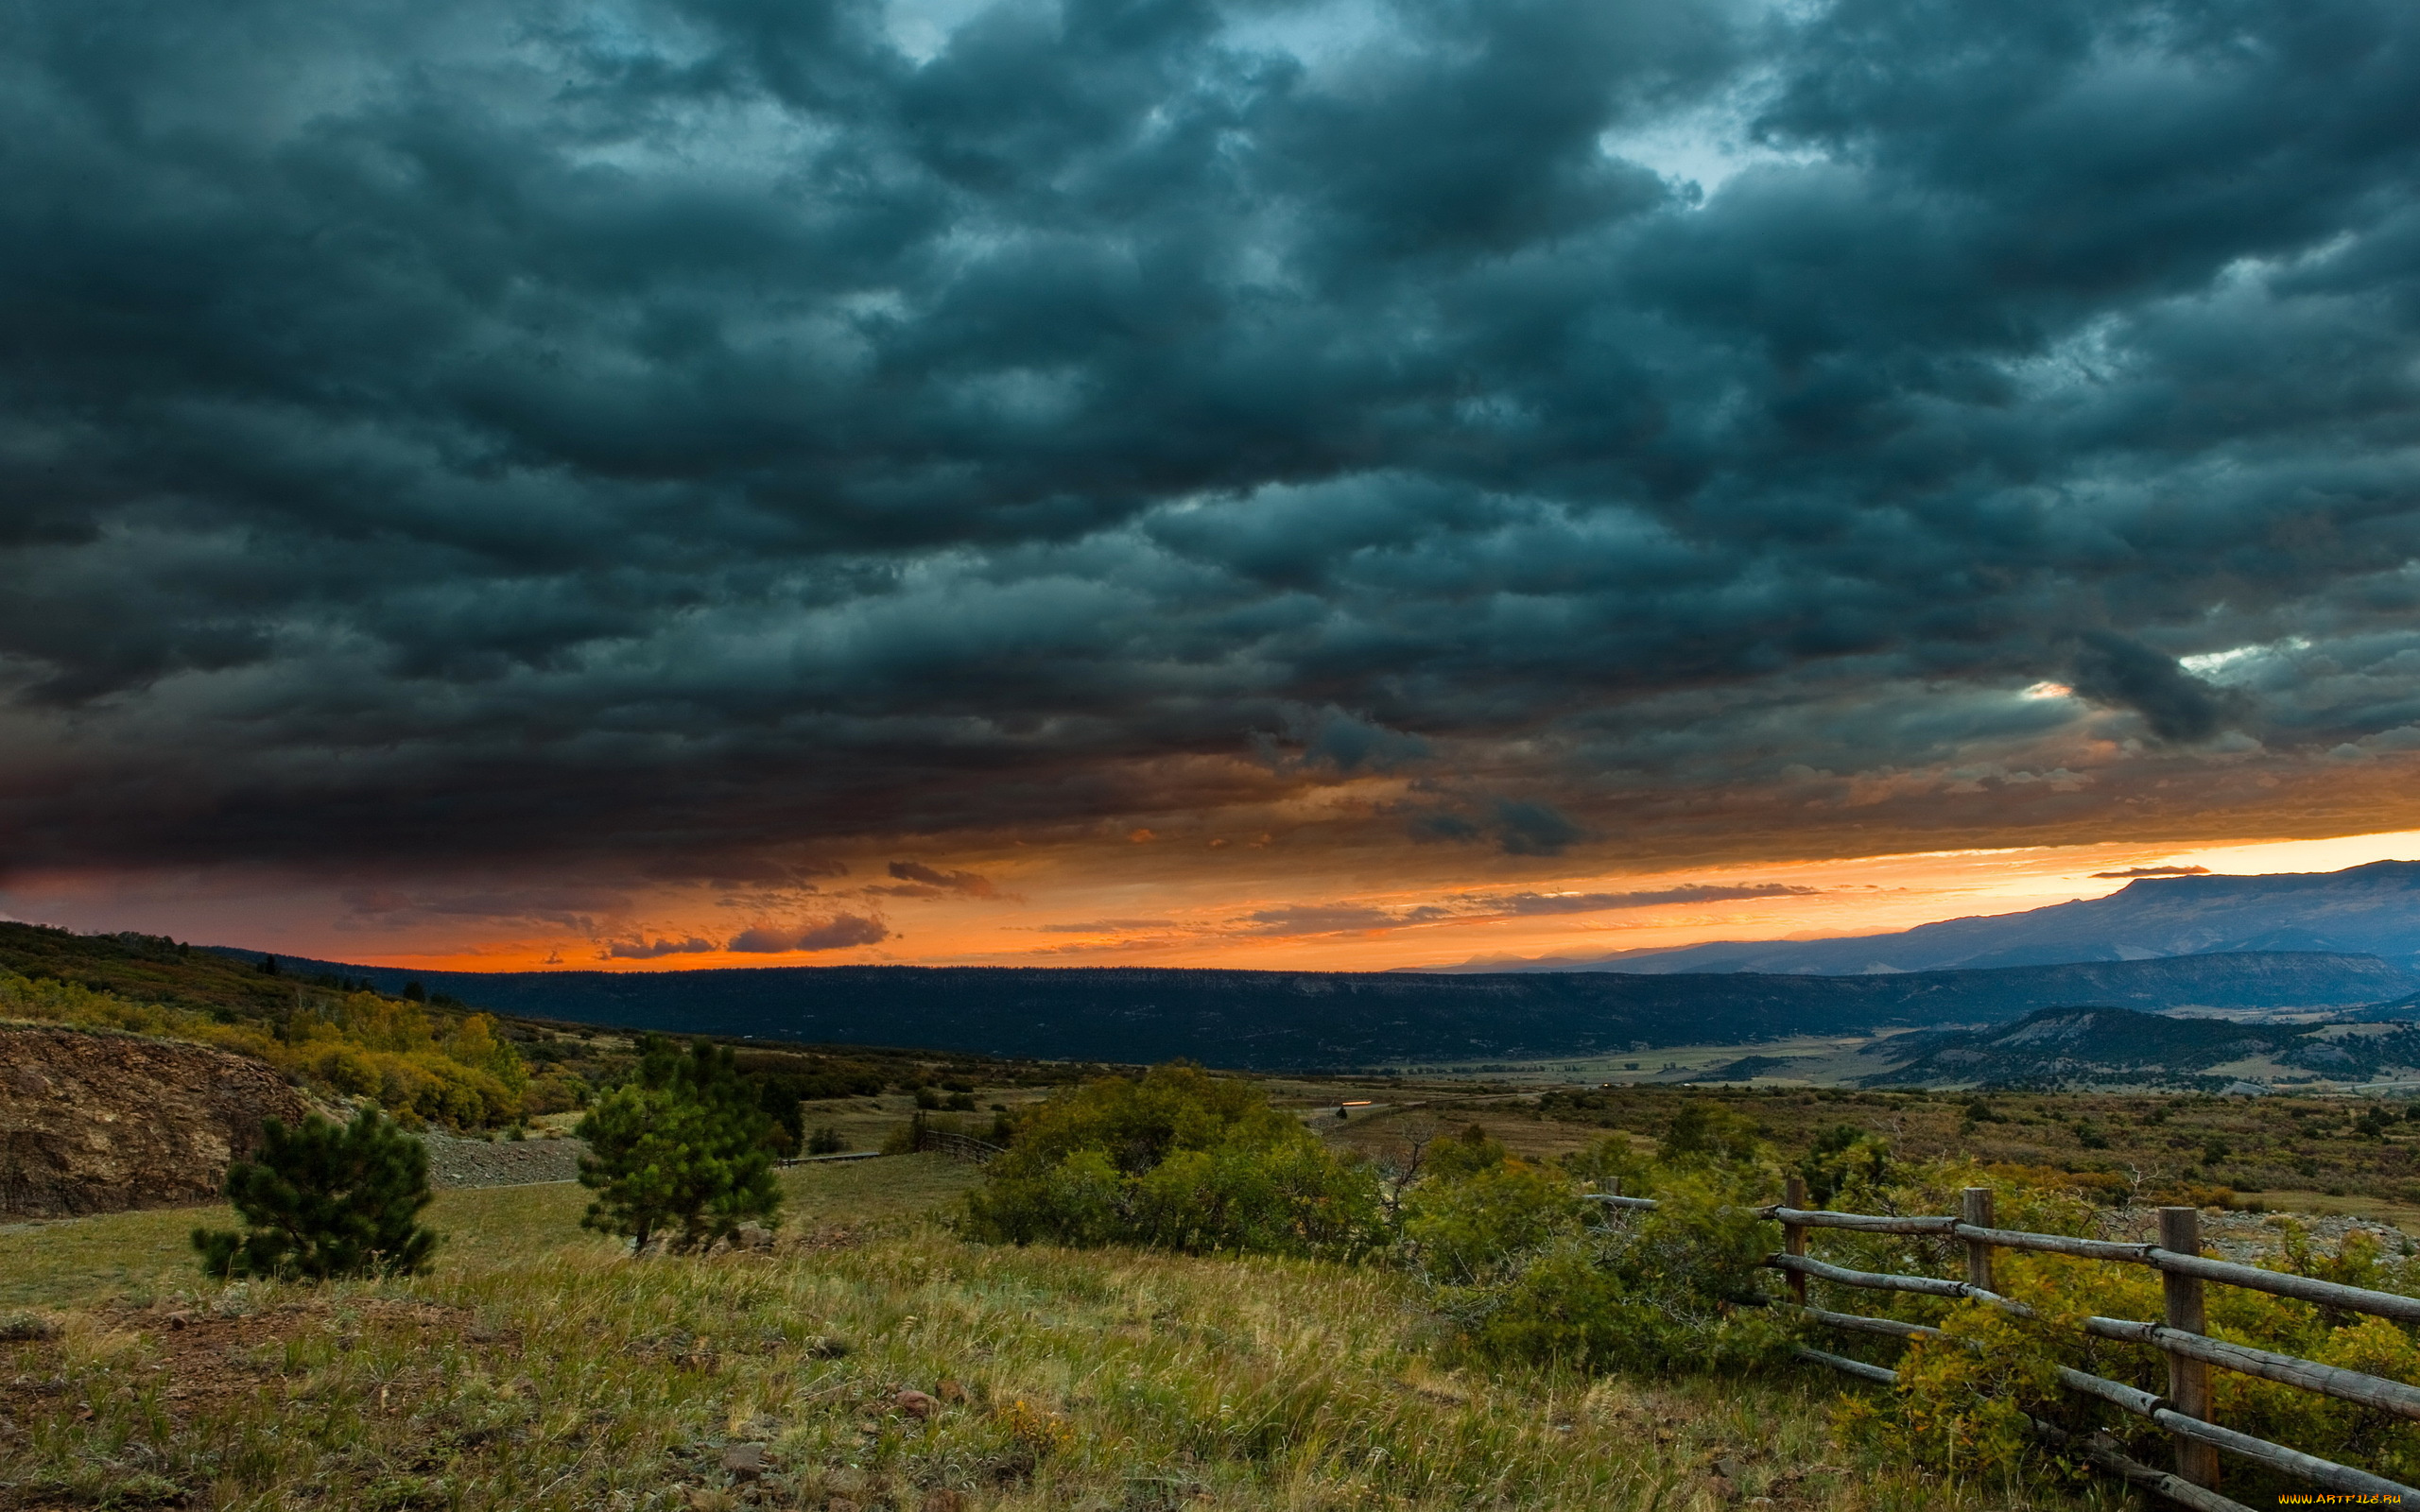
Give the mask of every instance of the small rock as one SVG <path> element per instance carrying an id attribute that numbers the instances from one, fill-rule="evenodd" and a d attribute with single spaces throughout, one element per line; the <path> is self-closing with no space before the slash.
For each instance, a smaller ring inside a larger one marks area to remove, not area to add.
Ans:
<path id="1" fill-rule="evenodd" d="M 755 1224 L 744 1224 L 735 1232 L 732 1242 L 735 1247 L 755 1251 L 769 1251 L 774 1247 L 776 1235 L 772 1230 Z"/>
<path id="2" fill-rule="evenodd" d="M 164 1320 L 170 1330 L 182 1330 L 189 1326 L 192 1320 L 189 1314 L 181 1311 L 169 1313 Z"/>
<path id="3" fill-rule="evenodd" d="M 725 1471 L 743 1481 L 753 1481 L 762 1476 L 768 1467 L 765 1445 L 753 1443 L 742 1443 L 726 1448 L 721 1456 L 721 1466 Z"/>
<path id="4" fill-rule="evenodd" d="M 1727 1456 L 1715 1459 L 1712 1463 L 1712 1469 L 1716 1474 L 1736 1483 L 1745 1480 L 1744 1462 Z"/>
<path id="5" fill-rule="evenodd" d="M 901 1391 L 892 1398 L 894 1408 L 919 1419 L 929 1418 L 939 1405 L 938 1400 L 924 1392 L 910 1389 Z"/>

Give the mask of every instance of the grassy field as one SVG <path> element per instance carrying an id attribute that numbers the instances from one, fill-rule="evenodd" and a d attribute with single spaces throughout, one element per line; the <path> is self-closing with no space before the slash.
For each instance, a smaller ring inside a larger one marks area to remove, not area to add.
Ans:
<path id="1" fill-rule="evenodd" d="M 2256 1098 L 2122 1092 L 1915 1093 L 1794 1088 L 1565 1087 L 1515 1096 L 1456 1097 L 1440 1091 L 1327 1131 L 1331 1138 L 1383 1157 L 1406 1124 L 1479 1125 L 1518 1152 L 1551 1156 L 1615 1130 L 1650 1143 L 1690 1099 L 1707 1099 L 1749 1116 L 1786 1159 L 1794 1159 L 1821 1130 L 1841 1125 L 1885 1138 L 1901 1160 L 1968 1156 L 1987 1163 L 2053 1169 L 2104 1178 L 2109 1200 L 2223 1188 L 2269 1207 L 2323 1212 L 2360 1211 L 2401 1223 L 2420 1211 L 2420 1122 L 2403 1116 L 2419 1104 L 2336 1095 L 2277 1095 Z M 2374 1112 L 2385 1122 L 2365 1126 L 2360 1120 Z"/>
<path id="2" fill-rule="evenodd" d="M 202 1210 L 118 1214 L 0 1231 L 0 1311 L 21 1310 L 0 1349 L 0 1504 L 15 1509 L 163 1505 L 223 1508 L 709 1509 L 748 1505 L 922 1512 L 1042 1508 L 1147 1512 L 1194 1507 L 1709 1509 L 1762 1496 L 1772 1507 L 1847 1511 L 2126 1504 L 2106 1486 L 2043 1501 L 2002 1486 L 1947 1485 L 1860 1461 L 1830 1441 L 1831 1378 L 1654 1383 L 1456 1371 L 1438 1365 L 1428 1319 L 1406 1278 L 1385 1268 L 967 1246 L 934 1220 L 973 1176 L 933 1156 L 786 1171 L 792 1217 L 776 1250 L 636 1262 L 575 1227 L 585 1194 L 570 1184 L 442 1193 L 431 1215 L 449 1237 L 435 1273 L 406 1281 L 307 1287 L 204 1283 L 182 1246 Z"/>

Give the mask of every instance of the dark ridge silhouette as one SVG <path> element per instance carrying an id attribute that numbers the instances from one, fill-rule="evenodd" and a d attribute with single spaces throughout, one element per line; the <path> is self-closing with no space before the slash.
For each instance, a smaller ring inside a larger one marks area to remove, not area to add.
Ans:
<path id="1" fill-rule="evenodd" d="M 406 971 L 287 957 L 287 971 L 366 978 L 390 992 L 408 980 L 469 1004 L 517 1016 L 638 1028 L 847 1044 L 911 1045 L 991 1055 L 1142 1063 L 1184 1056 L 1216 1066 L 1263 1070 L 1466 1064 L 1610 1054 L 1677 1044 L 1762 1041 L 1803 1034 L 2002 1022 L 2045 1006 L 2089 1002 L 2158 1008 L 2337 1009 L 2410 994 L 2420 980 L 2371 956 L 2273 953 L 2073 965 L 1838 977 L 1742 973 L 1648 976 L 1611 973 L 1424 974 L 1115 968 L 785 967 L 642 972 L 583 971 L 489 973 Z M 223 951 L 246 962 L 259 952 Z"/>

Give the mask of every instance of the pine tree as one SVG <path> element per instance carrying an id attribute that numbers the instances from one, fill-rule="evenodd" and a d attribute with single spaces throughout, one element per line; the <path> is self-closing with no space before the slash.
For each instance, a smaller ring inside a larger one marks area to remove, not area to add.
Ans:
<path id="1" fill-rule="evenodd" d="M 317 1280 L 343 1276 L 411 1274 L 425 1269 L 439 1236 L 415 1221 L 430 1199 L 425 1148 L 372 1108 L 363 1108 L 347 1126 L 309 1115 L 292 1131 L 275 1119 L 265 1121 L 259 1158 L 232 1164 L 224 1191 L 247 1225 L 245 1233 L 195 1228 L 191 1238 L 207 1274 L 224 1278 L 250 1276 Z"/>
<path id="2" fill-rule="evenodd" d="M 676 1253 L 704 1247 L 730 1236 L 749 1218 L 777 1222 L 781 1196 L 769 1146 L 776 1126 L 738 1074 L 732 1053 L 700 1040 L 685 1057 L 667 1040 L 650 1035 L 642 1043 L 642 1058 L 631 1080 L 600 1097 L 574 1132 L 591 1147 L 580 1162 L 579 1181 L 598 1193 L 582 1220 L 583 1227 L 631 1238 L 634 1254 L 661 1235 Z"/>

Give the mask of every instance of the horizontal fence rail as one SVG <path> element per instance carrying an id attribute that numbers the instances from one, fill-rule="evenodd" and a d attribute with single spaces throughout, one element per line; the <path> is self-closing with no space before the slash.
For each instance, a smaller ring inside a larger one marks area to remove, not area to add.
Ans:
<path id="1" fill-rule="evenodd" d="M 1757 1210 L 1760 1214 L 1788 1226 L 1904 1234 L 1938 1234 L 2001 1248 L 2060 1254 L 2077 1258 L 2145 1264 L 2161 1270 L 2420 1325 L 2420 1299 L 2172 1251 L 2150 1243 L 2123 1243 L 1977 1227 L 1948 1216 L 1890 1216 L 1839 1213 L 1777 1205 Z M 1653 1200 L 1621 1197 L 1618 1204 L 1627 1207 Z"/>
<path id="2" fill-rule="evenodd" d="M 2103 1435 L 2078 1435 L 2037 1420 L 2035 1436 L 2075 1452 L 2097 1467 L 2200 1512 L 2245 1512 L 2241 1505 L 2217 1493 L 2217 1451 L 2222 1450 L 2331 1490 L 2420 1506 L 2420 1489 L 2218 1425 L 2208 1419 L 2207 1368 L 2214 1366 L 2420 1421 L 2420 1386 L 2209 1337 L 2204 1331 L 2201 1283 L 2212 1281 L 2407 1323 L 2420 1323 L 2420 1299 L 2205 1258 L 2198 1253 L 2198 1209 L 2162 1209 L 2162 1243 L 2123 1243 L 1998 1228 L 1990 1224 L 1991 1192 L 1970 1188 L 1962 1215 L 1860 1214 L 1806 1208 L 1802 1181 L 1793 1177 L 1786 1202 L 1754 1211 L 1783 1225 L 1786 1248 L 1764 1263 L 1788 1276 L 1802 1316 L 1824 1327 L 1914 1341 L 1945 1339 L 1939 1328 L 1806 1306 L 1805 1283 L 1810 1279 L 1842 1286 L 1974 1301 L 2031 1318 L 2036 1311 L 1991 1289 L 1991 1251 L 2001 1248 L 2150 1266 L 2163 1272 L 2169 1315 L 2163 1324 L 2089 1315 L 2077 1325 L 2084 1333 L 2159 1349 L 2169 1362 L 2169 1392 L 2166 1396 L 2067 1367 L 2058 1370 L 2061 1386 L 2160 1426 L 2177 1445 L 2178 1474 L 2133 1461 Z M 1968 1256 L 1966 1280 L 1851 1269 L 1807 1256 L 1805 1237 L 1811 1228 L 1962 1240 Z M 1876 1384 L 1896 1385 L 1896 1370 L 1803 1347 L 1796 1357 Z M 1589 1199 L 1616 1211 L 1653 1211 L 1657 1200 L 1599 1193 Z"/>

